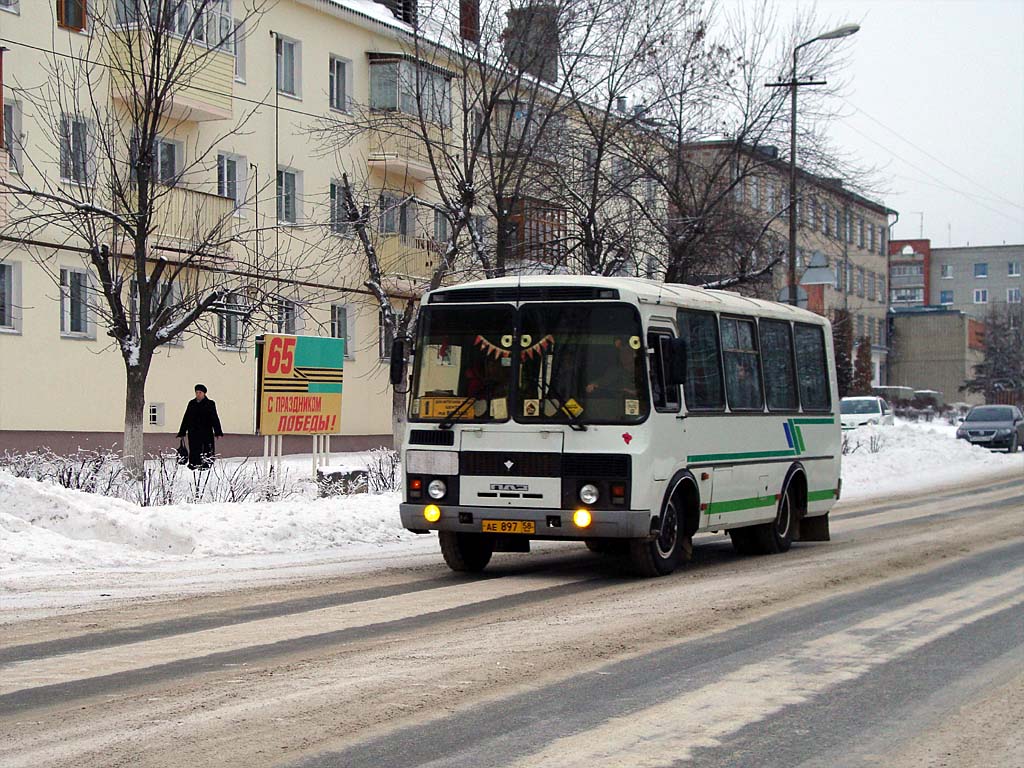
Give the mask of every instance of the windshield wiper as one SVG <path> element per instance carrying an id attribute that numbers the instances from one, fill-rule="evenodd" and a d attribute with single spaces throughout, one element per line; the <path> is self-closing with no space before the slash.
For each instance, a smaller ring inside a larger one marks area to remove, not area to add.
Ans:
<path id="1" fill-rule="evenodd" d="M 451 429 L 454 423 L 462 414 L 468 406 L 484 398 L 489 395 L 497 384 L 497 382 L 484 383 L 479 395 L 469 395 L 446 417 L 439 423 L 438 427 L 443 430 L 447 430 Z"/>
<path id="2" fill-rule="evenodd" d="M 550 402 L 556 406 L 557 410 L 565 413 L 568 417 L 567 425 L 574 431 L 587 431 L 587 426 L 579 421 L 585 411 L 581 410 L 578 414 L 574 415 L 565 408 L 565 398 L 549 384 L 541 394 L 541 401 Z"/>

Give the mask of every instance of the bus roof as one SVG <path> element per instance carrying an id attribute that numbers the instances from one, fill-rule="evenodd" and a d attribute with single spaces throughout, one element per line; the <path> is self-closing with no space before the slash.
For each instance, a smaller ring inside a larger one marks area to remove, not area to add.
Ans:
<path id="1" fill-rule="evenodd" d="M 680 307 L 739 314 L 749 314 L 825 325 L 829 321 L 821 315 L 785 304 L 748 297 L 730 291 L 679 284 L 669 284 L 643 278 L 557 275 L 530 276 L 485 279 L 437 289 L 424 297 L 424 303 L 447 303 L 451 301 L 493 302 L 598 300 L 616 298 L 610 291 L 617 291 L 619 299 L 631 300 L 641 304 Z M 464 294 L 456 298 L 455 293 Z"/>

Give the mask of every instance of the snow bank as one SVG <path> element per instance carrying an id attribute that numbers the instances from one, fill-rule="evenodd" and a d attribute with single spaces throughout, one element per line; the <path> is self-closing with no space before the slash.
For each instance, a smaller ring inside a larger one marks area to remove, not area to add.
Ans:
<path id="1" fill-rule="evenodd" d="M 0 470 L 0 578 L 31 572 L 91 568 L 104 569 L 153 563 L 192 562 L 217 557 L 285 555 L 299 562 L 326 557 L 337 559 L 396 549 L 406 551 L 416 536 L 401 529 L 398 514 L 399 494 L 363 494 L 320 499 L 298 498 L 269 502 L 183 504 L 142 508 L 124 501 L 22 479 Z M 911 492 L 1000 473 L 1005 477 L 1024 476 L 1024 456 L 997 454 L 955 439 L 955 427 L 901 422 L 892 427 L 864 427 L 848 434 L 859 447 L 843 458 L 843 498 L 859 500 Z M 879 451 L 871 453 L 871 436 L 879 438 Z M 355 457 L 344 456 L 342 463 L 352 467 Z M 300 467 L 306 460 L 295 456 L 293 463 Z"/>
<path id="2" fill-rule="evenodd" d="M 362 550 L 379 548 L 383 544 L 414 537 L 400 528 L 397 514 L 398 494 L 359 495 L 321 499 L 293 499 L 275 502 L 183 504 L 142 508 L 123 501 L 15 477 L 0 470 L 0 574 L 16 565 L 20 572 L 34 567 L 75 566 L 116 567 L 157 561 L 275 553 L 321 553 L 327 550 Z"/>
<path id="3" fill-rule="evenodd" d="M 993 452 L 955 437 L 956 427 L 942 423 L 920 423 L 899 421 L 893 426 L 865 426 L 846 433 L 854 450 L 842 458 L 843 500 L 862 500 L 916 492 L 991 475 L 1003 475 L 1005 480 L 1024 476 L 1024 456 Z M 877 453 L 871 453 L 871 441 L 874 436 L 881 443 Z"/>

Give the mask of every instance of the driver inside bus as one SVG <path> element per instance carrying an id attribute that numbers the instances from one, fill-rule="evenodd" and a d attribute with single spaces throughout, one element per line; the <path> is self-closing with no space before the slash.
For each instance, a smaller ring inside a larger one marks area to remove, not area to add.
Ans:
<path id="1" fill-rule="evenodd" d="M 595 377 L 586 385 L 585 390 L 588 395 L 600 390 L 610 393 L 637 396 L 635 354 L 623 338 L 617 337 L 614 341 L 615 354 L 612 361 Z"/>

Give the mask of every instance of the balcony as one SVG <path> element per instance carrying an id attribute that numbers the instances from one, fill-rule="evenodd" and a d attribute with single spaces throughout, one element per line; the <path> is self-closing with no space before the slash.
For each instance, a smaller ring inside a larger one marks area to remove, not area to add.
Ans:
<path id="1" fill-rule="evenodd" d="M 196 122 L 229 119 L 233 116 L 233 94 L 235 63 L 233 52 L 187 41 L 170 33 L 159 35 L 161 42 L 167 44 L 168 50 L 163 56 L 163 61 L 170 61 L 177 57 L 182 47 L 186 46 L 180 70 L 188 74 L 173 90 L 172 104 L 166 115 L 170 119 Z M 152 43 L 152 33 L 136 27 L 127 27 L 113 32 L 108 50 L 111 61 L 111 84 L 113 97 L 125 104 L 145 97 L 140 92 L 148 83 L 152 76 L 140 71 L 139 61 L 148 60 L 148 48 Z"/>
<path id="2" fill-rule="evenodd" d="M 429 279 L 439 262 L 445 245 L 424 237 L 416 237 L 395 234 L 382 236 L 376 243 L 382 272 L 388 276 L 394 276 Z"/>
<path id="3" fill-rule="evenodd" d="M 167 188 L 158 188 L 158 199 L 154 202 L 152 248 L 171 261 L 176 261 L 201 249 L 199 256 L 214 259 L 230 258 L 231 240 L 238 235 L 238 220 L 235 214 L 235 203 L 232 199 L 180 186 Z"/>
<path id="4" fill-rule="evenodd" d="M 429 158 L 423 138 L 418 133 L 418 128 L 409 121 L 396 116 L 395 125 L 371 130 L 369 134 L 369 145 L 367 151 L 367 163 L 371 170 L 376 170 L 385 176 L 422 181 L 432 178 L 432 172 Z M 436 137 L 431 137 L 431 141 L 440 144 L 441 135 L 439 130 Z"/>

